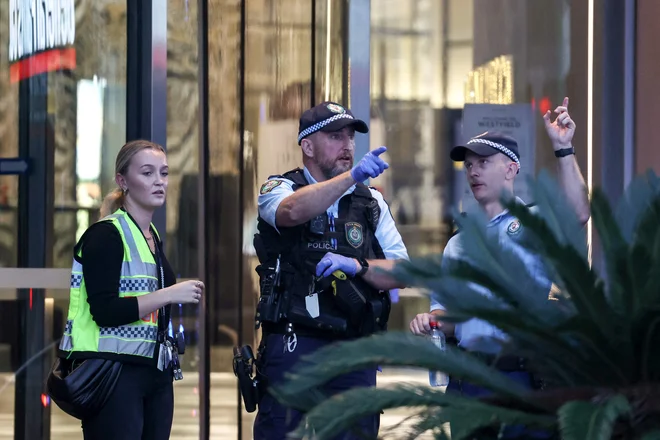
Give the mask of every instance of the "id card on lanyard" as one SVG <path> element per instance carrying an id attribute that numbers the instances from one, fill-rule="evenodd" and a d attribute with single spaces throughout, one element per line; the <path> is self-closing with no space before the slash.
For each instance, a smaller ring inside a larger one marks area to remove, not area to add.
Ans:
<path id="1" fill-rule="evenodd" d="M 159 350 L 157 366 L 159 370 L 163 371 L 169 366 L 172 361 L 173 355 L 171 347 L 167 340 L 166 335 L 168 324 L 167 309 L 165 305 L 158 310 L 158 318 L 157 323 L 158 327 L 157 336 L 158 350 Z M 165 289 L 164 276 L 164 271 L 161 259 L 160 249 L 156 234 L 152 233 L 152 237 L 154 237 L 155 258 L 157 269 L 158 289 Z"/>

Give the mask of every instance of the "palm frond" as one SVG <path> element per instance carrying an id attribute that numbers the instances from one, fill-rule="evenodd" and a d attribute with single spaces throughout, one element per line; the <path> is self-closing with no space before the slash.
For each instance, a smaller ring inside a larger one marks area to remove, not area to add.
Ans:
<path id="1" fill-rule="evenodd" d="M 553 234 L 544 218 L 534 214 L 526 207 L 516 203 L 512 203 L 506 206 L 521 222 L 524 226 L 532 231 L 539 240 L 542 250 L 563 282 L 578 312 L 583 316 L 589 318 L 604 335 L 610 335 L 612 313 L 606 298 L 603 286 L 598 283 L 599 279 L 597 274 L 589 267 L 588 260 L 582 257 L 574 247 L 562 244 Z"/>
<path id="2" fill-rule="evenodd" d="M 639 343 L 637 352 L 641 353 L 641 365 L 640 380 L 646 382 L 655 382 L 660 381 L 660 350 L 657 349 L 660 347 L 660 305 L 649 309 L 640 317 L 636 323 L 637 327 L 635 333 L 640 335 Z"/>
<path id="3" fill-rule="evenodd" d="M 631 262 L 634 284 L 634 287 L 643 286 L 639 296 L 639 308 L 634 311 L 642 310 L 651 305 L 656 305 L 660 303 L 660 273 L 656 269 L 660 263 L 660 229 L 658 226 L 660 223 L 660 196 L 657 196 L 652 202 L 647 210 L 640 217 L 639 225 L 634 234 L 632 245 L 633 251 L 635 254 L 635 260 Z"/>
<path id="4" fill-rule="evenodd" d="M 349 372 L 367 368 L 376 368 L 376 365 L 403 366 L 413 366 L 426 369 L 443 371 L 455 378 L 465 380 L 492 390 L 500 394 L 526 401 L 527 390 L 522 386 L 467 352 L 448 346 L 446 351 L 441 351 L 427 339 L 407 333 L 391 332 L 349 341 L 339 342 L 323 347 L 309 356 L 303 357 L 290 373 L 286 375 L 287 383 L 275 387 L 278 398 L 288 404 L 293 403 L 308 391 L 317 387 L 336 377 Z"/>
<path id="5" fill-rule="evenodd" d="M 569 402 L 560 408 L 558 415 L 559 419 L 560 429 L 564 440 L 608 440 L 611 438 L 615 423 L 620 417 L 627 416 L 631 413 L 632 409 L 628 401 L 624 396 L 616 395 L 601 403 L 596 403 L 579 401 Z"/>
<path id="6" fill-rule="evenodd" d="M 640 437 L 640 440 L 660 440 L 660 430 L 654 430 L 656 431 L 649 432 Z"/>
<path id="7" fill-rule="evenodd" d="M 441 407 L 424 407 L 423 409 L 405 419 L 400 423 L 386 429 L 384 435 L 392 434 L 397 436 L 394 438 L 405 440 L 415 440 L 424 433 L 431 431 L 435 440 L 452 440 L 448 432 L 448 427 L 446 423 L 442 422 L 439 412 L 443 410 Z"/>
<path id="8" fill-rule="evenodd" d="M 542 366 L 543 373 L 558 382 L 567 385 L 582 383 L 594 384 L 603 380 L 599 375 L 612 375 L 608 369 L 595 368 L 587 353 L 576 349 L 575 337 L 571 334 L 576 330 L 571 329 L 563 334 L 555 330 L 558 325 L 571 323 L 573 318 L 566 320 L 567 312 L 560 312 L 557 302 L 545 300 L 543 315 L 521 308 L 506 307 L 498 298 L 491 298 L 483 295 L 483 286 L 447 275 L 434 278 L 427 278 L 422 282 L 423 286 L 433 291 L 433 296 L 448 309 L 443 319 L 450 322 L 462 322 L 474 318 L 486 321 L 508 334 L 519 352 L 529 352 L 536 364 Z M 469 276 L 468 270 L 469 264 L 460 270 L 466 270 L 465 277 Z M 406 267 L 399 267 L 399 273 L 404 272 Z M 499 289 L 485 282 L 493 289 Z M 597 363 L 610 361 L 606 359 Z M 553 319 L 542 319 L 549 316 Z"/>
<path id="9" fill-rule="evenodd" d="M 559 184 L 546 169 L 540 171 L 536 180 L 529 175 L 528 184 L 532 190 L 533 196 L 538 210 L 539 216 L 543 218 L 551 235 L 561 245 L 573 248 L 583 260 L 587 261 L 587 250 L 586 237 L 578 221 L 576 213 L 567 201 L 562 190 L 558 192 Z M 514 200 L 509 200 L 506 206 L 510 206 Z"/>
<path id="10" fill-rule="evenodd" d="M 530 392 L 473 355 L 450 346 L 443 353 L 425 338 L 394 332 L 332 344 L 303 359 L 286 377 L 287 382 L 272 387 L 271 392 L 286 405 L 308 410 L 306 431 L 324 439 L 345 428 L 366 414 L 400 406 L 416 408 L 405 427 L 408 437 L 431 430 L 437 439 L 446 439 L 440 427 L 449 421 L 452 427 L 452 440 L 472 438 L 488 427 L 497 428 L 501 423 L 537 426 L 551 430 L 560 424 L 565 440 L 610 439 L 616 426 L 617 439 L 621 427 L 641 432 L 657 428 L 657 383 L 660 379 L 660 270 L 660 180 L 652 172 L 632 182 L 615 216 L 605 194 L 595 189 L 591 203 L 593 221 L 601 241 L 607 269 L 602 278 L 588 263 L 585 237 L 570 206 L 549 174 L 543 172 L 532 186 L 539 213 L 508 199 L 504 204 L 525 228 L 515 251 L 503 249 L 480 213 L 456 218 L 460 228 L 460 260 L 436 256 L 420 258 L 398 264 L 390 274 L 408 285 L 425 289 L 447 309 L 444 320 L 456 323 L 478 318 L 499 329 L 508 336 L 500 341 L 502 353 L 529 358 L 535 371 L 557 388 Z M 495 393 L 487 400 L 467 402 L 429 387 L 400 386 L 388 389 L 357 389 L 323 400 L 318 388 L 336 376 L 377 365 L 406 366 L 442 371 Z M 517 252 L 520 248 L 541 256 L 548 272 L 548 283 L 529 273 Z M 551 280 L 562 290 L 558 301 L 549 301 L 547 290 Z M 596 402 L 593 397 L 612 396 L 609 400 Z"/>
<path id="11" fill-rule="evenodd" d="M 493 284 L 499 287 L 491 292 L 512 307 L 525 310 L 530 314 L 535 314 L 541 320 L 548 308 L 547 300 L 550 287 L 543 289 L 541 284 L 527 270 L 512 270 L 512 268 L 524 268 L 525 266 L 520 257 L 512 250 L 499 244 L 498 240 L 494 240 L 482 214 L 476 214 L 457 218 L 461 231 L 458 237 L 462 252 L 462 258 L 474 267 L 478 267 L 482 273 L 487 273 L 491 279 Z M 456 269 L 450 266 L 448 270 L 452 271 Z"/>
<path id="12" fill-rule="evenodd" d="M 446 394 L 438 389 L 408 385 L 398 385 L 390 388 L 353 389 L 337 395 L 325 401 L 306 414 L 306 419 L 299 428 L 298 435 L 308 435 L 313 433 L 315 439 L 322 440 L 332 438 L 339 433 L 352 428 L 358 421 L 366 416 L 377 414 L 384 410 L 406 407 L 422 407 L 439 408 L 431 414 L 427 413 L 424 425 L 419 425 L 420 429 L 440 426 L 444 423 L 452 421 L 452 439 L 457 440 L 464 439 L 477 430 L 484 427 L 517 424 L 546 428 L 552 428 L 555 423 L 553 416 L 534 415 L 518 411 L 495 407 L 473 399 Z"/>
<path id="13" fill-rule="evenodd" d="M 658 182 L 658 178 L 652 170 L 651 170 L 644 175 L 639 176 L 632 180 L 626 189 L 616 209 L 615 215 L 617 222 L 620 226 L 623 237 L 628 243 L 632 242 L 634 233 L 638 226 L 641 217 L 647 210 L 652 202 L 660 193 L 660 185 Z"/>
<path id="14" fill-rule="evenodd" d="M 543 218 L 533 214 L 526 207 L 514 204 L 507 206 L 514 215 L 539 238 L 544 253 L 562 281 L 580 317 L 580 326 L 571 326 L 571 322 L 560 324 L 554 329 L 558 331 L 562 325 L 568 325 L 574 337 L 585 349 L 592 350 L 592 355 L 599 358 L 603 368 L 607 370 L 607 375 L 620 383 L 625 383 L 631 373 L 630 364 L 621 354 L 622 345 L 629 343 L 629 339 L 619 333 L 618 316 L 610 306 L 605 291 L 603 283 L 589 265 L 572 246 L 563 245 L 554 238 Z"/>
<path id="15" fill-rule="evenodd" d="M 591 210 L 594 226 L 598 233 L 606 262 L 608 281 L 608 294 L 610 303 L 615 312 L 621 316 L 628 316 L 634 313 L 638 307 L 637 300 L 640 292 L 632 292 L 624 287 L 634 285 L 629 266 L 629 247 L 620 230 L 606 196 L 600 189 L 594 189 L 591 201 Z M 630 329 L 625 329 L 629 335 Z"/>

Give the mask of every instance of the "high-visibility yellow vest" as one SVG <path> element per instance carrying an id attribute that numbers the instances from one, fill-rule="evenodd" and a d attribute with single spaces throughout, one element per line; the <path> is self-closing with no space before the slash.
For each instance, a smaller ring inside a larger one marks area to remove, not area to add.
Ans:
<path id="1" fill-rule="evenodd" d="M 149 358 L 153 357 L 157 342 L 158 325 L 156 312 L 135 322 L 115 327 L 99 327 L 92 318 L 88 302 L 85 281 L 83 277 L 83 267 L 81 263 L 82 249 L 78 249 L 72 265 L 70 292 L 70 301 L 67 320 L 63 336 L 60 343 L 59 349 L 70 354 L 82 352 L 95 352 L 137 356 Z M 140 296 L 150 293 L 158 289 L 160 276 L 157 265 L 142 232 L 126 212 L 121 209 L 99 221 L 110 221 L 118 230 L 124 246 L 124 257 L 121 270 L 119 293 L 119 297 Z M 158 233 L 152 224 L 152 229 Z"/>

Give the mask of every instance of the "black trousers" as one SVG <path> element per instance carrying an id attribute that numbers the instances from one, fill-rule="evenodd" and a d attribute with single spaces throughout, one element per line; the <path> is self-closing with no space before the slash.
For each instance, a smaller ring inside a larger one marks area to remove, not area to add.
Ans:
<path id="1" fill-rule="evenodd" d="M 90 419 L 82 420 L 82 427 L 85 440 L 166 440 L 170 438 L 174 404 L 173 397 L 173 378 L 171 370 L 161 371 L 154 367 L 125 363 L 115 388 L 107 403 L 97 415 Z"/>

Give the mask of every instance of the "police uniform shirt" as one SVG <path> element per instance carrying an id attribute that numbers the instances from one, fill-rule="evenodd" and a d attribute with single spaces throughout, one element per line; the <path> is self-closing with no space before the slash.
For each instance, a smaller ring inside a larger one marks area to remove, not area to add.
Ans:
<path id="1" fill-rule="evenodd" d="M 398 231 L 388 206 L 380 192 L 370 187 L 371 194 L 378 202 L 381 213 L 379 221 L 375 232 L 375 236 L 384 253 L 386 259 L 408 259 L 407 250 Z M 268 180 L 262 187 L 258 199 L 259 216 L 270 225 L 277 230 L 276 221 L 276 212 L 280 203 L 287 197 L 294 193 L 293 187 L 294 181 L 279 177 L 275 177 Z M 337 218 L 340 198 L 327 209 L 327 215 Z M 304 175 L 309 184 L 318 183 L 304 167 Z M 342 197 L 355 191 L 355 184 L 346 191 Z"/>
<path id="2" fill-rule="evenodd" d="M 543 285 L 547 284 L 549 292 L 551 283 L 546 273 L 542 259 L 539 254 L 530 252 L 519 243 L 522 230 L 522 226 L 518 219 L 506 210 L 492 219 L 487 226 L 492 231 L 494 230 L 498 237 L 500 246 L 511 250 L 521 259 L 523 266 L 535 280 Z M 472 319 L 456 325 L 455 334 L 459 346 L 467 350 L 491 353 L 497 353 L 500 347 L 497 340 L 505 340 L 506 336 L 502 331 L 482 320 Z M 461 259 L 463 252 L 460 240 L 461 234 L 457 233 L 449 240 L 443 253 L 443 258 Z M 430 310 L 444 310 L 444 307 L 432 298 Z M 481 286 L 473 284 L 471 286 L 485 295 L 492 296 L 491 292 Z M 535 207 L 531 207 L 532 212 L 536 211 Z M 518 203 L 524 203 L 518 197 Z"/>

